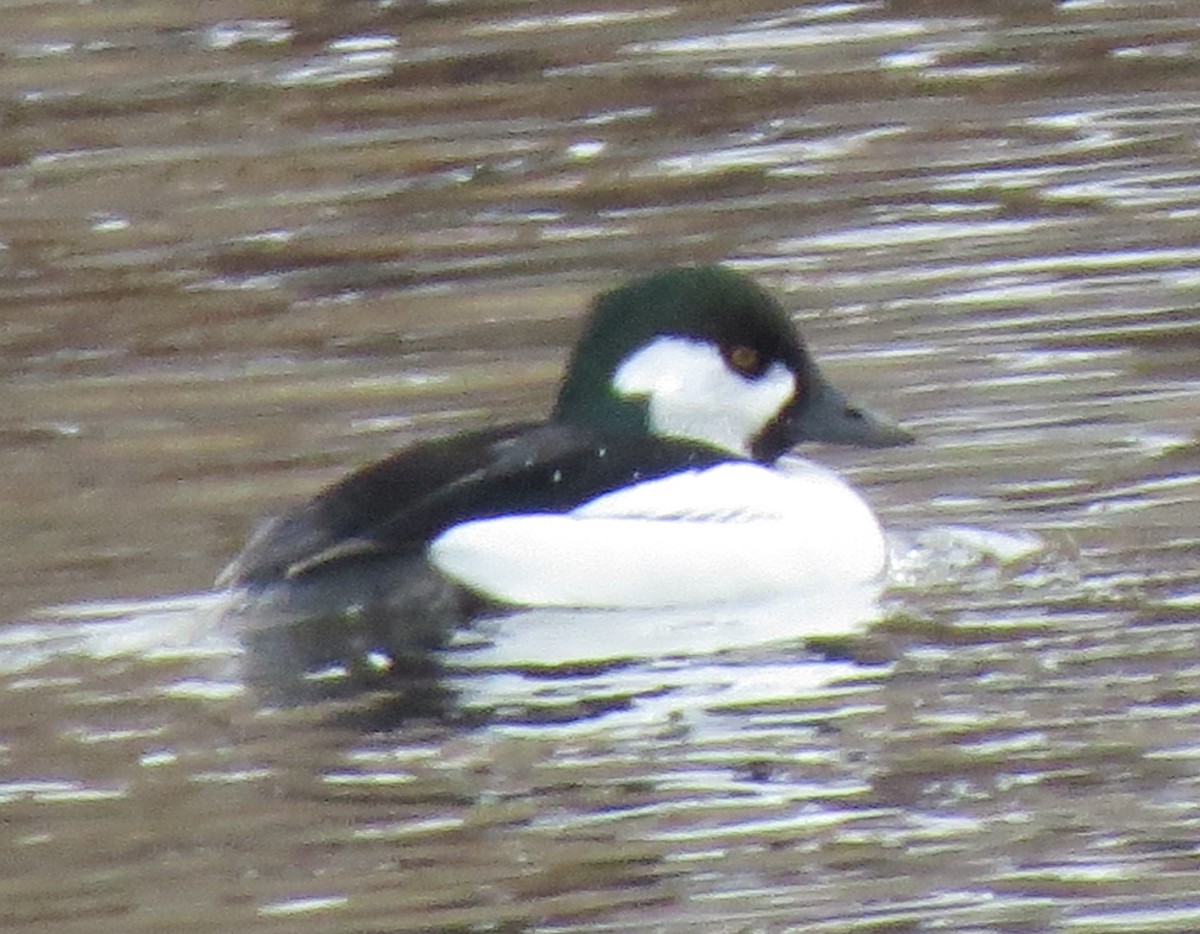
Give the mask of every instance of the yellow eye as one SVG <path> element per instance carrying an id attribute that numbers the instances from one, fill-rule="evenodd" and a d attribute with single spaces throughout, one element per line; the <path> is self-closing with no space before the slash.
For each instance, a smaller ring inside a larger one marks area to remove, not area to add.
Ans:
<path id="1" fill-rule="evenodd" d="M 763 369 L 761 356 L 758 350 L 752 347 L 744 345 L 738 345 L 728 351 L 727 358 L 729 365 L 736 371 L 744 376 L 755 377 L 761 375 Z"/>

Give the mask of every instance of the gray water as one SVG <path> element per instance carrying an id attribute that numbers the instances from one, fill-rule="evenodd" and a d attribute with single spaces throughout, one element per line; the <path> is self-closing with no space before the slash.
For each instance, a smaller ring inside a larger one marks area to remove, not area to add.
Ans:
<path id="1" fill-rule="evenodd" d="M 121 4 L 33 3 L 8 7 L 0 47 L 0 354 L 4 367 L 0 480 L 0 929 L 15 932 L 733 931 L 1192 932 L 1200 929 L 1200 542 L 1200 312 L 1200 6 L 1186 2 L 590 4 L 212 2 L 188 6 L 146 1 Z M 264 706 L 240 679 L 237 641 L 212 628 L 211 580 L 256 524 L 359 465 L 419 439 L 544 412 L 589 295 L 666 263 L 720 261 L 753 274 L 785 301 L 832 380 L 916 431 L 919 446 L 878 452 L 815 448 L 805 454 L 846 474 L 873 503 L 896 543 L 892 585 L 852 636 L 804 641 L 820 619 L 784 610 L 755 619 L 702 618 L 674 644 L 660 616 L 531 618 L 495 636 L 482 660 L 463 649 L 420 717 L 379 697 L 293 709 Z M 637 648 L 597 650 L 630 631 L 648 633 Z"/>

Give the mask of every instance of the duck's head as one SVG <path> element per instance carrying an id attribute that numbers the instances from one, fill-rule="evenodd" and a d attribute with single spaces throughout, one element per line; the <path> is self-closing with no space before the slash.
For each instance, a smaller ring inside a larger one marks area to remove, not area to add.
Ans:
<path id="1" fill-rule="evenodd" d="M 553 412 L 556 420 L 599 430 L 638 433 L 697 441 L 770 463 L 796 444 L 811 440 L 882 448 L 912 442 L 910 433 L 849 403 L 843 395 L 826 383 L 782 307 L 767 292 L 746 277 L 720 266 L 671 268 L 598 296 L 571 359 Z"/>

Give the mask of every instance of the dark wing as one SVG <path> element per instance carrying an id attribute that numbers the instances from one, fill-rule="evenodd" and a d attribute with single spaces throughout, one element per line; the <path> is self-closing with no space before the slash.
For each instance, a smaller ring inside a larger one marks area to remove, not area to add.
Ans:
<path id="1" fill-rule="evenodd" d="M 416 554 L 445 529 L 465 520 L 488 518 L 513 512 L 567 512 L 589 499 L 622 486 L 688 467 L 700 467 L 734 459 L 724 452 L 691 442 L 632 436 L 612 439 L 565 425 L 551 424 L 536 426 L 509 426 L 418 444 L 352 474 L 295 511 L 265 524 L 218 579 L 218 586 L 255 586 L 300 576 L 316 568 L 363 556 Z"/>

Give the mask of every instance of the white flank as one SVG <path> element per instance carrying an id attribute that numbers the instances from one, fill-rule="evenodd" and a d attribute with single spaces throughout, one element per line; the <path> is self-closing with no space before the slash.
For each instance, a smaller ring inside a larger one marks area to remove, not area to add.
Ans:
<path id="1" fill-rule="evenodd" d="M 568 514 L 537 514 L 468 522 L 452 528 L 431 543 L 430 558 L 442 571 L 467 586 L 494 599 L 518 605 L 611 608 L 675 606 L 761 598 L 791 592 L 813 592 L 877 579 L 886 567 L 886 543 L 874 515 L 860 496 L 834 473 L 804 461 L 792 460 L 787 474 L 755 464 L 725 464 L 653 480 L 599 497 Z"/>
<path id="2" fill-rule="evenodd" d="M 781 363 L 775 363 L 759 378 L 748 378 L 730 370 L 716 345 L 678 337 L 659 337 L 623 361 L 614 378 L 614 389 L 623 396 L 648 398 L 651 431 L 660 436 L 695 439 L 741 454 L 748 454 L 750 443 L 793 397 L 796 387 L 794 374 Z"/>

